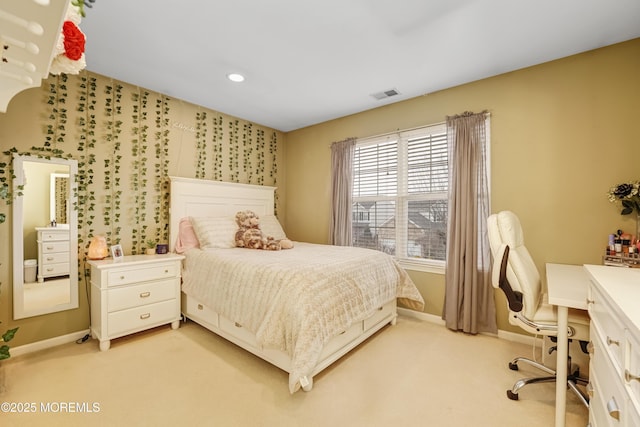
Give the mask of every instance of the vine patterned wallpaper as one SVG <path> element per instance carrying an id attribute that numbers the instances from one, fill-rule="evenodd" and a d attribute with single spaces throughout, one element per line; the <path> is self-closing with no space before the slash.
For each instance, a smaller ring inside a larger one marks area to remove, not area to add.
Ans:
<path id="1" fill-rule="evenodd" d="M 10 182 L 11 153 L 72 158 L 78 160 L 78 206 L 80 258 L 82 258 L 93 235 L 104 234 L 109 244 L 121 244 L 126 254 L 143 253 L 148 239 L 167 244 L 169 216 L 169 175 L 272 186 L 277 186 L 279 153 L 284 134 L 277 131 L 135 86 L 83 70 L 78 76 L 52 76 L 28 97 L 38 100 L 28 110 L 19 113 L 20 123 L 0 117 L 2 156 L 0 162 L 5 164 L 5 182 Z M 11 138 L 20 132 L 14 132 L 6 126 L 30 126 L 27 138 Z M 10 205 L 0 207 L 10 217 Z"/>

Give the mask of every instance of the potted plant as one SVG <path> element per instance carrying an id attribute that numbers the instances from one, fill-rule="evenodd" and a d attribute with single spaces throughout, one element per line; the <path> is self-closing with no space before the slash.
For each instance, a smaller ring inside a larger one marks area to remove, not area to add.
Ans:
<path id="1" fill-rule="evenodd" d="M 150 239 L 146 241 L 147 248 L 146 250 L 146 254 L 151 255 L 156 253 L 156 241 Z"/>

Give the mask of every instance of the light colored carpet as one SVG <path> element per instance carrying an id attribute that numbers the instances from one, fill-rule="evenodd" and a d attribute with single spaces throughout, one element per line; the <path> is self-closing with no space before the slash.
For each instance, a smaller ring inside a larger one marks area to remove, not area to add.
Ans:
<path id="1" fill-rule="evenodd" d="M 97 340 L 90 340 L 83 344 L 70 344 L 9 359 L 0 364 L 5 388 L 0 395 L 0 402 L 10 402 L 35 409 L 36 413 L 0 413 L 0 425 L 5 426 L 171 426 L 175 425 L 198 426 L 504 426 L 550 427 L 554 424 L 554 384 L 539 384 L 522 389 L 519 402 L 507 399 L 505 392 L 520 377 L 538 373 L 523 366 L 518 373 L 507 368 L 508 361 L 516 355 L 531 356 L 532 347 L 488 336 L 472 336 L 451 332 L 442 326 L 401 316 L 395 326 L 388 326 L 315 378 L 313 390 L 289 395 L 286 374 L 192 322 L 184 323 L 175 331 L 166 326 L 113 341 L 110 351 L 99 352 Z M 567 426 L 586 426 L 589 412 L 568 392 Z"/>

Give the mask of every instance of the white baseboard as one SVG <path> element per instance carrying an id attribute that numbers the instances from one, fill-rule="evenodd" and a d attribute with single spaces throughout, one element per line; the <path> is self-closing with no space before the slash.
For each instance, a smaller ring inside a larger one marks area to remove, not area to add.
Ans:
<path id="1" fill-rule="evenodd" d="M 16 347 L 10 349 L 11 357 L 16 357 L 37 351 L 46 349 L 76 341 L 81 338 L 90 333 L 90 329 L 76 332 L 69 334 L 31 343 Z"/>
<path id="2" fill-rule="evenodd" d="M 69 334 L 16 347 L 10 350 L 11 356 L 16 357 L 22 355 L 68 343 L 73 342 L 81 338 L 90 333 L 89 329 Z M 445 322 L 440 316 L 399 307 L 397 312 L 401 315 L 440 325 L 445 327 Z M 498 338 L 504 339 L 515 342 L 531 345 L 536 341 L 541 339 L 536 337 L 511 332 L 507 331 L 499 330 L 497 334 Z M 496 336 L 493 334 L 485 334 L 487 335 Z"/>
<path id="3" fill-rule="evenodd" d="M 445 321 L 440 316 L 399 307 L 397 308 L 398 314 L 409 317 L 443 326 L 445 326 Z M 542 341 L 539 337 L 537 338 L 529 335 L 525 335 L 508 331 L 498 330 L 497 337 L 505 340 L 531 345 L 535 342 L 539 347 Z M 496 334 L 483 333 L 483 335 L 496 336 Z"/>

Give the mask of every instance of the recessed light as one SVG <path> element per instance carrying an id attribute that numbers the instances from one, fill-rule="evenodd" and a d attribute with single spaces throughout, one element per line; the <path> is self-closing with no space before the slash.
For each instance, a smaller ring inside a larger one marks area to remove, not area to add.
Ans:
<path id="1" fill-rule="evenodd" d="M 238 73 L 231 73 L 227 75 L 227 77 L 228 79 L 234 82 L 243 82 L 245 79 L 246 78 L 242 75 Z"/>

